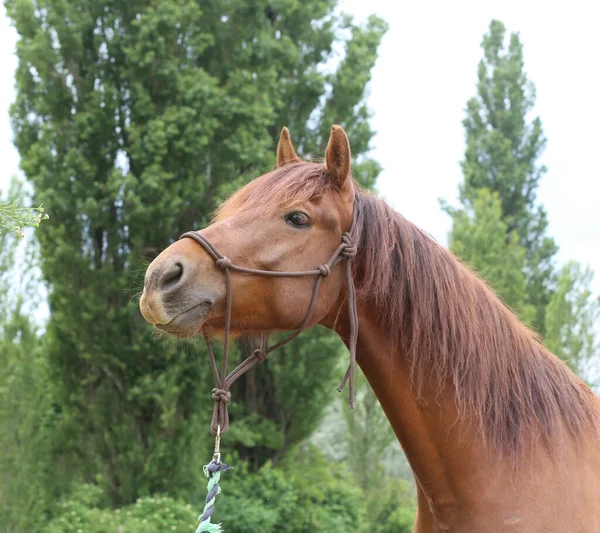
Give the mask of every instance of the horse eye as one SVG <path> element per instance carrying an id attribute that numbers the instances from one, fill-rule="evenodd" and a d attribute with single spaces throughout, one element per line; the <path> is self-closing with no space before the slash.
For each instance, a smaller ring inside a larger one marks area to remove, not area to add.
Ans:
<path id="1" fill-rule="evenodd" d="M 294 226 L 299 227 L 305 227 L 309 225 L 309 219 L 307 215 L 301 212 L 294 212 L 285 216 L 285 219 Z"/>

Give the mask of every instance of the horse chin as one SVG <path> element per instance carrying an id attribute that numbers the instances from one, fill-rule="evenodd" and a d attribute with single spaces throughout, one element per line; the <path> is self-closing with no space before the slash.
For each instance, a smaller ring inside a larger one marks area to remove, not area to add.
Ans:
<path id="1" fill-rule="evenodd" d="M 196 305 L 177 315 L 165 324 L 154 324 L 156 329 L 169 335 L 181 338 L 190 338 L 200 333 L 205 322 L 213 306 L 213 301 L 204 301 Z"/>

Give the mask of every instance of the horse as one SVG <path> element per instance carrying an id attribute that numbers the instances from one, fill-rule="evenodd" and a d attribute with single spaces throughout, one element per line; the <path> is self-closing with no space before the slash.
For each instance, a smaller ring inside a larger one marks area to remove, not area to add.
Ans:
<path id="1" fill-rule="evenodd" d="M 600 398 L 559 359 L 545 348 L 540 339 L 513 314 L 480 278 L 432 238 L 381 200 L 359 187 L 352 175 L 350 143 L 342 127 L 333 125 L 323 162 L 305 162 L 296 155 L 287 128 L 282 131 L 277 150 L 277 167 L 238 190 L 217 209 L 211 225 L 196 233 L 228 256 L 228 261 L 254 270 L 283 272 L 313 269 L 334 256 L 343 236 L 352 228 L 356 249 L 349 280 L 338 262 L 326 271 L 316 301 L 312 303 L 314 282 L 310 277 L 267 277 L 232 271 L 227 290 L 222 271 L 206 248 L 187 238 L 172 243 L 147 268 L 140 305 L 142 316 L 159 330 L 180 338 L 198 335 L 223 336 L 226 326 L 231 335 L 296 330 L 306 317 L 306 310 L 313 305 L 308 326 L 320 324 L 336 332 L 347 345 L 351 345 L 350 281 L 354 285 L 358 328 L 356 360 L 375 393 L 409 461 L 418 490 L 414 533 L 600 532 Z"/>

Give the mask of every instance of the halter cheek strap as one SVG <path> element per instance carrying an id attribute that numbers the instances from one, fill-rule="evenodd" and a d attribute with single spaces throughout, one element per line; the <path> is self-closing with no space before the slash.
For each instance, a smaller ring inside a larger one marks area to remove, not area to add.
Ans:
<path id="1" fill-rule="evenodd" d="M 215 402 L 211 427 L 213 435 L 225 433 L 229 426 L 229 418 L 227 406 L 231 398 L 230 388 L 235 381 L 254 366 L 268 357 L 270 353 L 296 338 L 309 324 L 317 302 L 320 287 L 323 279 L 331 274 L 331 268 L 345 260 L 345 269 L 348 287 L 348 304 L 350 327 L 349 349 L 350 353 L 350 360 L 348 368 L 338 389 L 340 392 L 349 381 L 349 407 L 354 408 L 354 380 L 358 326 L 355 285 L 352 273 L 352 258 L 358 253 L 354 237 L 355 231 L 354 220 L 350 230 L 343 234 L 340 244 L 328 262 L 319 266 L 315 270 L 294 272 L 269 271 L 256 269 L 251 269 L 235 265 L 226 257 L 209 241 L 203 236 L 195 232 L 186 232 L 179 238 L 191 238 L 203 247 L 225 274 L 226 296 L 225 333 L 222 366 L 219 374 L 210 339 L 204 335 L 216 386 L 212 391 L 212 397 Z M 275 277 L 303 277 L 312 276 L 316 277 L 308 310 L 302 323 L 295 331 L 283 340 L 271 346 L 267 346 L 266 335 L 262 334 L 260 347 L 234 369 L 231 373 L 227 374 L 231 320 L 232 299 L 231 276 L 232 271 L 250 274 Z"/>

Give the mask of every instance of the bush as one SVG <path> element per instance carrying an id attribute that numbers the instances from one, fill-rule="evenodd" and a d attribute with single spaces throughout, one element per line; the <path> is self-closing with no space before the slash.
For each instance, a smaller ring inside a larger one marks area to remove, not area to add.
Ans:
<path id="1" fill-rule="evenodd" d="M 363 513 L 363 508 L 360 491 L 350 476 L 342 466 L 329 463 L 319 454 L 313 450 L 291 452 L 277 469 L 269 462 L 254 474 L 248 474 L 245 464 L 241 464 L 227 480 L 222 499 L 215 516 L 226 517 L 227 532 L 236 533 L 272 533 L 311 533 L 318 531 L 355 532 Z"/>
<path id="2" fill-rule="evenodd" d="M 102 488 L 92 485 L 80 485 L 70 498 L 59 506 L 60 512 L 49 524 L 47 528 L 40 528 L 49 533 L 156 533 L 161 532 L 188 533 L 195 530 L 197 526 L 197 512 L 191 505 L 167 496 L 158 496 L 138 499 L 136 503 L 119 509 L 110 509 L 101 507 L 105 504 Z"/>
<path id="3" fill-rule="evenodd" d="M 404 507 L 400 507 L 391 514 L 388 520 L 377 529 L 377 533 L 412 533 L 415 517 L 415 509 Z"/>
<path id="4" fill-rule="evenodd" d="M 380 487 L 378 491 L 379 501 L 377 507 L 378 513 L 375 517 L 371 512 L 369 517 L 370 521 L 369 533 L 412 533 L 416 511 L 416 496 L 413 488 L 411 484 L 405 480 L 382 476 Z"/>
<path id="5" fill-rule="evenodd" d="M 313 533 L 317 531 L 330 531 L 338 533 L 354 533 L 361 531 L 372 533 L 411 533 L 414 514 L 414 498 L 403 481 L 382 477 L 382 499 L 377 516 L 368 515 L 367 501 L 351 475 L 343 465 L 328 462 L 322 455 L 313 449 L 291 451 L 277 467 L 269 462 L 255 473 L 249 472 L 248 464 L 234 458 L 230 461 L 236 468 L 221 475 L 223 493 L 218 496 L 213 522 L 222 522 L 227 533 Z M 187 533 L 197 528 L 197 519 L 203 508 L 206 486 L 205 479 L 198 474 L 198 500 L 192 504 L 164 495 L 138 499 L 135 504 L 111 510 L 101 488 L 93 485 L 79 485 L 67 500 L 58 505 L 58 513 L 42 531 L 49 533 Z"/>
<path id="6" fill-rule="evenodd" d="M 213 522 L 223 521 L 227 533 L 311 533 L 318 531 L 355 532 L 363 514 L 360 491 L 341 465 L 330 464 L 314 451 L 292 453 L 279 468 L 268 463 L 255 473 L 249 473 L 247 463 L 231 461 L 236 468 L 222 475 L 223 493 L 218 496 Z M 58 513 L 43 530 L 49 533 L 154 533 L 195 531 L 198 524 L 197 519 L 203 508 L 206 484 L 204 478 L 198 475 L 199 496 L 194 505 L 170 497 L 158 495 L 140 499 L 134 504 L 117 509 L 109 509 L 100 488 L 93 485 L 80 485 L 67 500 L 58 505 Z"/>

